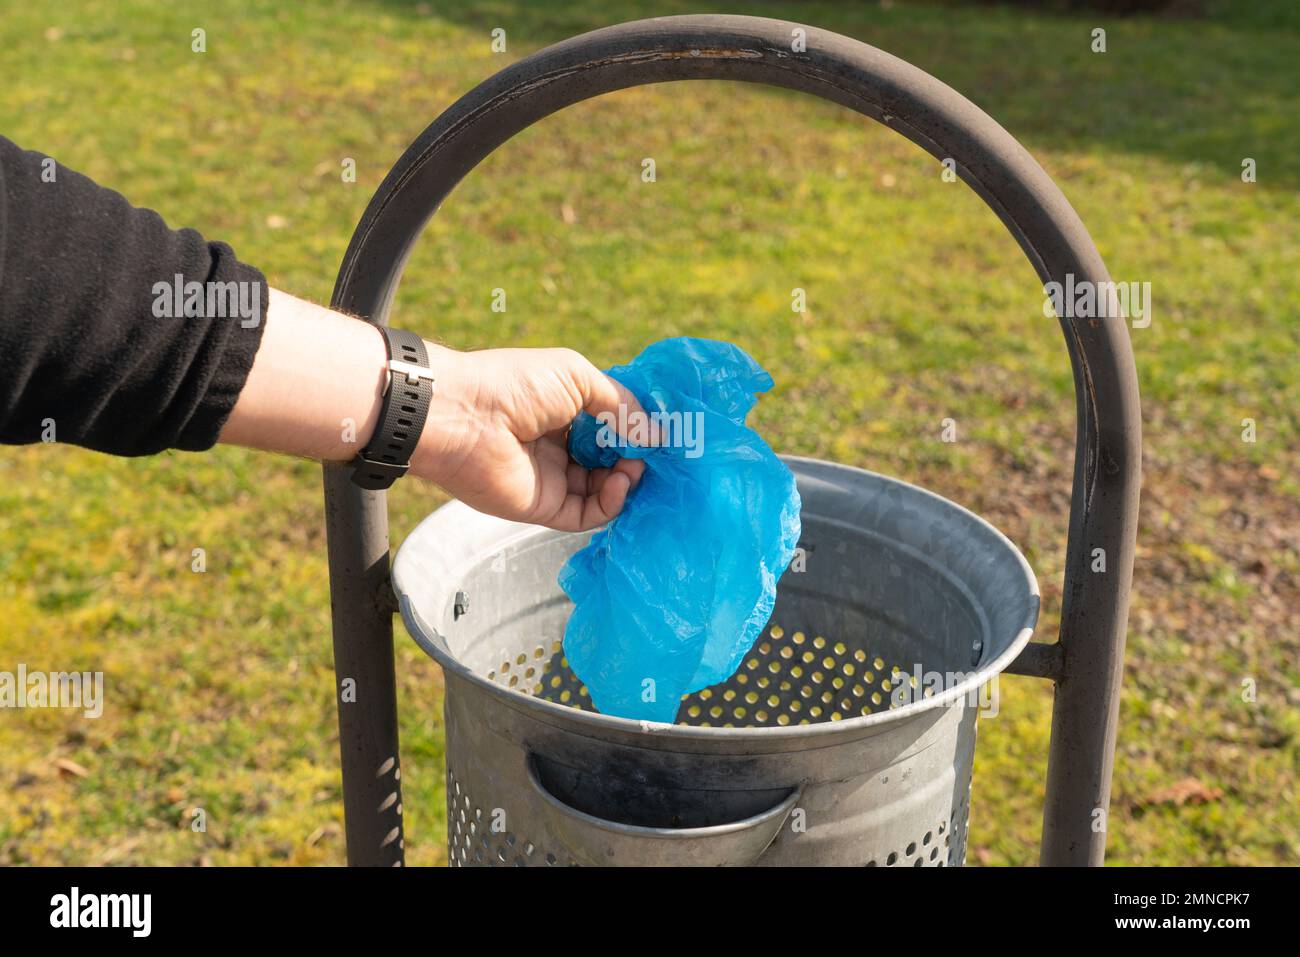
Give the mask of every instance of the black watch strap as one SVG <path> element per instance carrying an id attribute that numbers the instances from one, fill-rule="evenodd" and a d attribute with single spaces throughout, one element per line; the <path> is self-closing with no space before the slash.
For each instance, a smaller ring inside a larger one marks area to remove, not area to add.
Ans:
<path id="1" fill-rule="evenodd" d="M 427 350 L 421 337 L 411 332 L 380 326 L 388 351 L 388 380 L 378 425 L 369 443 L 351 463 L 355 466 L 351 481 L 367 490 L 386 490 L 409 469 L 409 462 L 423 431 L 433 395 L 434 379 L 429 367 Z"/>

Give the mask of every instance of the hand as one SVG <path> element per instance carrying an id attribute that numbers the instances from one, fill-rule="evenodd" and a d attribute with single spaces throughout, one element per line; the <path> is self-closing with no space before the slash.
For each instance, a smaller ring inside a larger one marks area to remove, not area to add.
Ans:
<path id="1" fill-rule="evenodd" d="M 411 474 L 434 481 L 474 508 L 505 518 L 576 532 L 596 527 L 618 515 L 644 467 L 641 461 L 621 460 L 611 469 L 585 470 L 569 459 L 566 442 L 568 427 L 578 412 L 609 413 L 632 429 L 647 424 L 636 398 L 577 353 L 566 349 L 511 349 L 464 353 L 426 343 L 436 381 L 429 416 L 411 461 Z M 382 335 L 370 324 L 271 289 L 261 344 L 243 389 L 221 433 L 222 442 L 341 463 L 351 462 L 378 426 L 386 379 L 386 349 Z M 620 403 L 626 406 L 626 417 L 618 417 Z M 652 445 L 658 435 L 647 429 Z"/>
<path id="2" fill-rule="evenodd" d="M 565 531 L 583 531 L 603 525 L 621 512 L 628 492 L 641 477 L 644 462 L 621 458 L 612 469 L 587 470 L 572 460 L 567 451 L 567 429 L 579 412 L 617 414 L 623 404 L 632 423 L 645 413 L 633 395 L 575 351 L 567 349 L 504 349 L 461 353 L 429 343 L 430 363 L 436 377 L 433 400 L 423 436 L 412 460 L 412 473 L 433 481 L 471 507 L 507 519 L 537 524 Z"/>

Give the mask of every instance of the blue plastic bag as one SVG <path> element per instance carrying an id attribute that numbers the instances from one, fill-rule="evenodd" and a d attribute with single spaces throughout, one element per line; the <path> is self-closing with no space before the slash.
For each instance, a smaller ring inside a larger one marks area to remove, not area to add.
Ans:
<path id="1" fill-rule="evenodd" d="M 569 665 L 586 686 L 597 709 L 604 714 L 662 722 L 674 721 L 683 695 L 726 680 L 734 673 L 772 615 L 777 580 L 791 562 L 800 534 L 800 501 L 792 472 L 744 421 L 758 394 L 771 389 L 773 378 L 744 351 L 726 342 L 678 337 L 650 345 L 628 365 L 610 368 L 607 373 L 628 388 L 652 416 L 661 438 L 655 448 L 629 446 L 613 428 L 584 413 L 573 424 L 568 448 L 576 460 L 588 468 L 612 466 L 619 457 L 644 458 L 647 468 L 620 515 L 566 562 L 558 582 L 576 606 L 567 624 L 563 645 Z"/>

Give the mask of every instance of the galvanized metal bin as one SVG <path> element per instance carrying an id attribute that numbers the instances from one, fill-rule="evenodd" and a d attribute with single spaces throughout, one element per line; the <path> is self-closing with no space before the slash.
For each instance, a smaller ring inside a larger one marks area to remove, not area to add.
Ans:
<path id="1" fill-rule="evenodd" d="M 789 457 L 803 501 L 803 553 L 781 580 L 773 619 L 734 677 L 684 698 L 674 725 L 601 716 L 564 658 L 561 641 L 571 604 L 555 582 L 562 563 L 588 539 L 489 518 L 453 502 L 420 523 L 398 551 L 392 577 L 407 630 L 444 669 L 449 857 L 452 865 L 803 864 L 942 866 L 963 863 L 979 690 L 1018 654 L 1030 637 L 1040 603 L 1036 581 L 1024 558 L 1000 532 L 967 510 L 920 488 L 862 470 Z"/>

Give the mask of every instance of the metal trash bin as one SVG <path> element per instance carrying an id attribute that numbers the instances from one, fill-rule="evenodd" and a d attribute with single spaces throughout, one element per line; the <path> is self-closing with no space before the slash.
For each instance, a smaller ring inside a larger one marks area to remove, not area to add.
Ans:
<path id="1" fill-rule="evenodd" d="M 925 765 L 943 759 L 954 795 L 965 794 L 972 731 L 948 728 L 971 720 L 961 709 L 936 707 L 845 718 L 796 711 L 787 726 L 754 685 L 698 701 L 709 727 L 680 727 L 663 736 L 520 694 L 498 695 L 489 731 L 466 722 L 466 714 L 489 713 L 472 700 L 493 693 L 486 672 L 512 659 L 508 682 L 539 648 L 563 698 L 565 676 L 539 627 L 561 614 L 524 603 L 550 595 L 550 574 L 529 551 L 560 548 L 549 536 L 475 519 L 452 508 L 410 539 L 403 563 L 410 570 L 419 554 L 475 593 L 466 621 L 455 618 L 450 580 L 404 577 L 406 620 L 447 667 L 454 793 L 466 794 L 453 816 L 482 847 L 481 814 L 498 810 L 521 825 L 492 850 L 498 860 L 534 859 L 667 860 L 688 849 L 700 860 L 914 860 L 941 825 L 954 863 L 961 859 L 965 814 L 961 797 L 926 802 L 911 782 L 944 780 Z M 956 554 L 950 537 L 975 519 L 953 508 L 920 545 L 909 541 L 918 529 L 883 508 L 849 524 L 835 508 L 857 501 L 812 463 L 799 463 L 806 500 L 830 501 L 807 515 L 811 561 L 887 546 L 900 575 L 882 581 L 877 565 L 855 559 L 860 581 L 837 581 L 849 573 L 824 564 L 811 592 L 806 578 L 786 581 L 775 622 L 783 631 L 758 660 L 779 703 L 782 663 L 795 667 L 817 638 L 887 661 L 885 641 L 916 619 L 869 617 L 905 605 L 911 616 L 930 600 L 973 616 L 964 628 L 952 613 L 940 633 L 897 642 L 927 669 L 961 665 L 960 648 L 939 638 L 950 629 L 963 641 L 989 629 L 972 684 L 999 670 L 1052 681 L 1054 696 L 1039 860 L 1046 865 L 1100 865 L 1104 858 L 1140 490 L 1141 414 L 1135 363 L 1125 321 L 1058 317 L 1074 378 L 1076 447 L 1057 641 L 1027 644 L 1021 632 L 992 625 L 1024 611 L 1033 580 L 1007 604 L 987 588 L 1011 577 L 971 562 L 1007 563 L 1015 552 L 994 533 L 988 554 Z M 582 100 L 643 84 L 707 79 L 759 83 L 820 97 L 878 121 L 921 147 L 982 198 L 1016 239 L 1041 283 L 1110 285 L 1109 273 L 1084 225 L 1057 186 L 1019 143 L 979 108 L 934 78 L 879 49 L 805 24 L 739 15 L 659 17 L 596 30 L 552 45 L 503 68 L 450 106 L 410 145 L 377 190 L 353 235 L 330 302 L 337 309 L 385 325 L 407 258 L 426 224 L 475 165 L 531 124 Z M 345 826 L 350 865 L 401 866 L 405 849 L 392 622 L 397 603 L 390 579 L 386 493 L 357 488 L 347 465 L 323 467 Z M 493 747 L 536 748 L 531 779 L 485 780 L 490 762 L 463 743 L 475 733 Z M 863 504 L 876 497 L 921 515 L 940 506 L 920 490 L 853 472 Z M 538 578 L 531 593 L 514 574 L 488 578 L 481 567 L 485 548 Z M 890 769 L 870 778 L 843 757 L 878 755 Z M 749 727 L 718 728 L 711 709 L 729 705 Z M 822 786 L 841 765 L 865 792 Z M 791 842 L 777 820 L 787 817 L 807 838 Z M 911 792 L 915 806 L 894 801 L 889 784 Z M 756 727 L 758 709 L 778 716 L 776 727 Z M 881 643 L 850 648 L 850 631 Z M 713 794 L 718 800 L 703 808 L 684 800 Z M 777 838 L 768 851 L 761 837 L 770 824 Z M 894 848 L 884 837 L 919 835 Z M 437 528 L 453 536 L 437 551 Z M 911 831 L 892 818 L 914 814 Z M 462 532 L 480 539 L 468 554 Z M 684 829 L 696 840 L 677 841 L 672 831 Z M 842 585 L 834 602 L 826 581 Z M 772 761 L 788 773 L 767 776 Z"/>
<path id="2" fill-rule="evenodd" d="M 407 629 L 445 671 L 448 853 L 452 865 L 747 864 L 939 866 L 963 863 L 977 717 L 976 691 L 1012 661 L 1029 639 L 1040 606 L 1036 579 L 1022 555 L 1002 534 L 974 514 L 921 488 L 861 470 L 808 459 L 789 458 L 803 501 L 802 552 L 780 582 L 773 618 L 735 676 L 684 698 L 674 725 L 599 715 L 565 660 L 560 643 L 572 605 L 555 581 L 562 563 L 589 538 L 492 519 L 455 502 L 437 510 L 411 533 L 397 553 L 392 579 Z"/>

